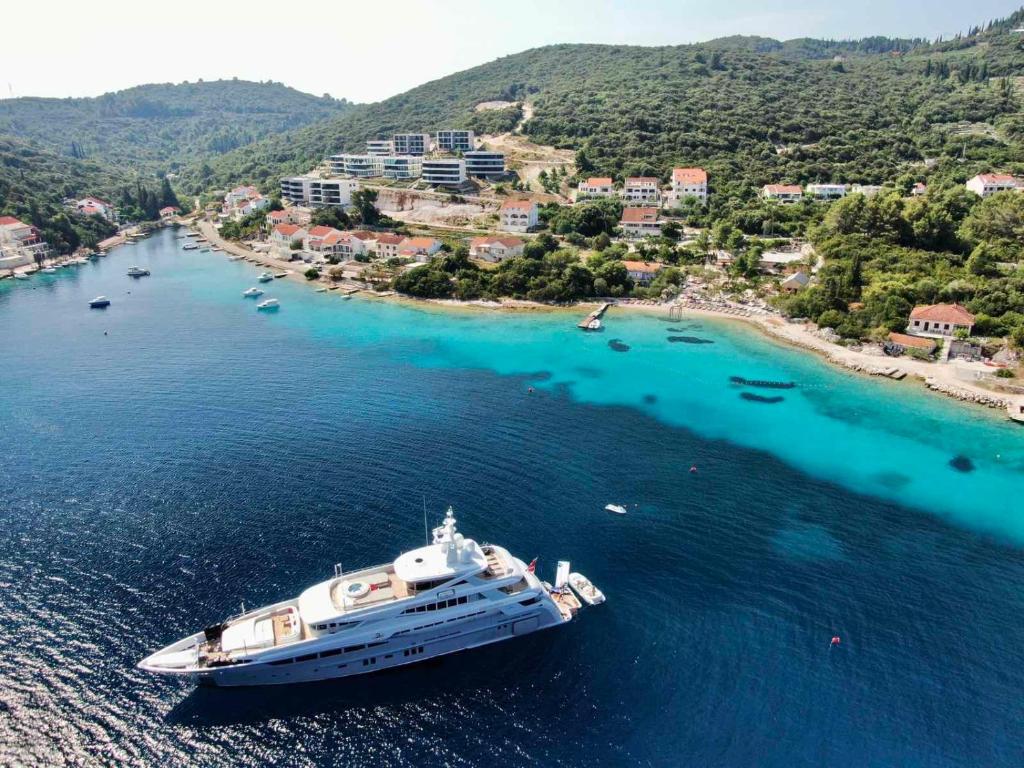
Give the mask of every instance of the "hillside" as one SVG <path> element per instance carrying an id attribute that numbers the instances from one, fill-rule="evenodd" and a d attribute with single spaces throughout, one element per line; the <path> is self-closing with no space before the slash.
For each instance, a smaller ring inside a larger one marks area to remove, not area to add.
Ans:
<path id="1" fill-rule="evenodd" d="M 347 101 L 312 96 L 280 84 L 227 80 L 210 82 L 144 85 L 94 98 L 63 99 L 21 98 L 0 101 L 0 135 L 16 136 L 64 156 L 128 166 L 154 173 L 177 171 L 182 165 L 204 160 L 273 135 L 345 113 L 352 107 Z"/>
<path id="2" fill-rule="evenodd" d="M 770 181 L 817 181 L 877 182 L 891 178 L 928 158 L 962 155 L 983 165 L 1010 165 L 1022 159 L 1020 142 L 1024 130 L 1011 78 L 1024 75 L 1024 53 L 1012 28 L 1024 18 L 1022 13 L 946 44 L 879 38 L 848 42 L 797 40 L 784 43 L 760 38 L 727 38 L 700 44 L 665 47 L 558 45 L 522 52 L 424 85 L 380 103 L 354 108 L 347 114 L 257 142 L 185 171 L 182 182 L 191 189 L 245 180 L 272 186 L 277 175 L 304 170 L 330 152 L 361 149 L 366 139 L 400 130 L 429 130 L 444 126 L 507 131 L 516 113 L 473 112 L 477 102 L 530 100 L 535 112 L 524 128 L 536 142 L 581 151 L 581 170 L 616 176 L 643 173 L 666 177 L 673 164 L 702 164 L 710 170 L 718 201 L 750 197 L 755 187 Z M 978 127 L 964 132 L 960 121 Z"/>

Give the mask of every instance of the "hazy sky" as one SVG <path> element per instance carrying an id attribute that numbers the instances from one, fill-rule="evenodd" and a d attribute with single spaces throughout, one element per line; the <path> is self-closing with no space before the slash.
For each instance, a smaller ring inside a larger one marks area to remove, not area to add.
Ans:
<path id="1" fill-rule="evenodd" d="M 856 38 L 870 35 L 944 37 L 1013 12 L 1023 0 L 722 0 L 380 0 L 376 2 L 333 0 L 223 2 L 184 0 L 168 3 L 116 0 L 99 3 L 11 0 L 4 8 L 3 25 L 7 31 L 0 46 L 0 96 L 92 96 L 142 83 L 228 78 L 278 81 L 308 92 L 369 102 L 382 99 L 424 82 L 509 54 L 550 43 L 579 42 L 662 45 L 700 41 L 732 34 L 757 35 L 782 39 L 797 37 Z"/>

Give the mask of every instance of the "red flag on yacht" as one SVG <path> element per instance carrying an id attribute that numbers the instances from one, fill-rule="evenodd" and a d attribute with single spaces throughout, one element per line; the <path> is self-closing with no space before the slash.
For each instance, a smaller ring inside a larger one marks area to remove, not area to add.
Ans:
<path id="1" fill-rule="evenodd" d="M 538 558 L 534 558 L 529 564 L 527 568 L 527 572 L 534 573 L 535 571 Z"/>

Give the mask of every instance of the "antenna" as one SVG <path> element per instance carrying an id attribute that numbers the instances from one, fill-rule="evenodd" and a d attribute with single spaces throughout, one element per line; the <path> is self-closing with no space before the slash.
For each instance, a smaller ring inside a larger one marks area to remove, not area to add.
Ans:
<path id="1" fill-rule="evenodd" d="M 423 516 L 424 526 L 425 544 L 429 544 L 429 538 L 427 516 L 427 510 L 425 500 L 425 493 L 423 496 Z"/>

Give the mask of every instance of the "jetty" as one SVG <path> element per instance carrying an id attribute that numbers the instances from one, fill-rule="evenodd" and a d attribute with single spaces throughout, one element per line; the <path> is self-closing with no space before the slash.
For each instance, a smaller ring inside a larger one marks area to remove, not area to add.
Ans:
<path id="1" fill-rule="evenodd" d="M 584 319 L 577 323 L 577 327 L 584 330 L 589 330 L 593 321 L 600 320 L 608 309 L 612 306 L 612 302 L 606 302 L 601 304 L 598 308 L 586 316 Z"/>

